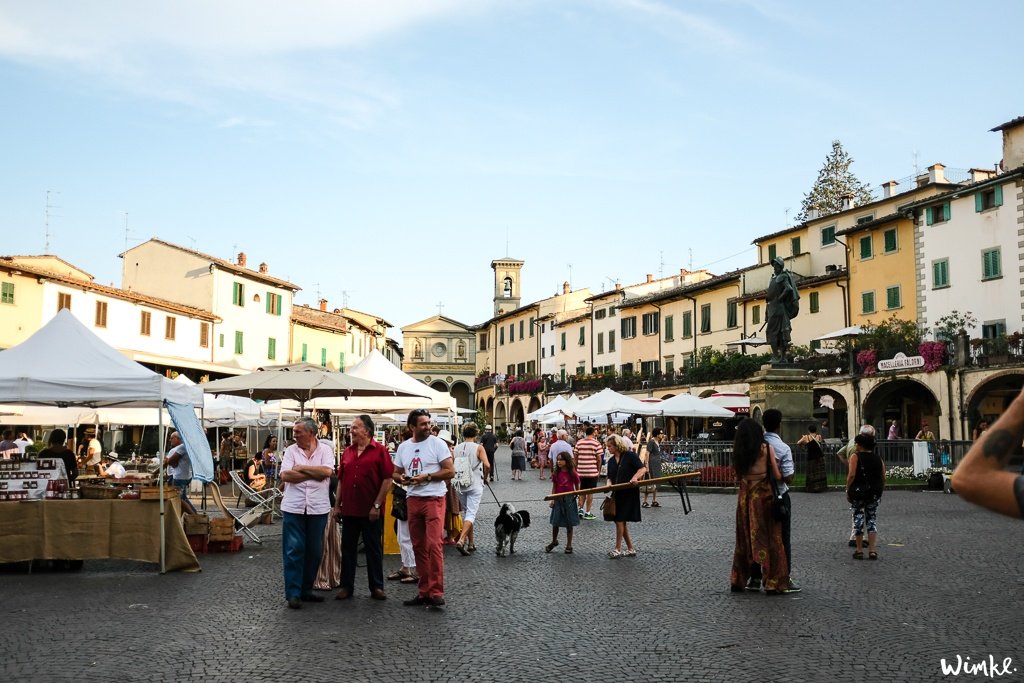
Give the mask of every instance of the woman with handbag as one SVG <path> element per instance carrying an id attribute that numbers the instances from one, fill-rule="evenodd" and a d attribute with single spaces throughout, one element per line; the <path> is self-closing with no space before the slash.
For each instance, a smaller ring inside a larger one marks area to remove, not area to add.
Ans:
<path id="1" fill-rule="evenodd" d="M 614 490 L 609 498 L 614 503 L 614 513 L 610 516 L 615 524 L 616 533 L 614 549 L 609 552 L 609 558 L 614 559 L 621 557 L 635 557 L 637 552 L 626 523 L 641 521 L 641 507 L 639 482 L 648 471 L 636 453 L 631 451 L 621 436 L 613 434 L 607 438 L 605 444 L 611 456 L 608 461 L 608 481 L 613 484 L 630 483 L 632 487 Z M 622 541 L 626 542 L 626 551 L 622 550 Z"/>
<path id="2" fill-rule="evenodd" d="M 737 427 L 733 448 L 733 464 L 739 485 L 736 519 L 736 542 L 730 580 L 731 591 L 738 592 L 745 590 L 759 591 L 763 583 L 766 594 L 781 594 L 789 591 L 789 569 L 782 540 L 782 523 L 777 519 L 776 507 L 779 503 L 775 483 L 782 478 L 773 449 L 764 440 L 764 428 L 753 419 L 743 419 Z"/>
<path id="3" fill-rule="evenodd" d="M 852 556 L 854 560 L 864 560 L 864 547 L 863 542 L 865 525 L 868 532 L 868 560 L 878 560 L 878 554 L 876 549 L 877 533 L 877 507 L 884 489 L 885 475 L 884 463 L 875 451 L 875 438 L 868 434 L 858 434 L 855 438 L 856 451 L 849 458 L 847 482 L 847 496 L 853 515 L 856 549 Z"/>

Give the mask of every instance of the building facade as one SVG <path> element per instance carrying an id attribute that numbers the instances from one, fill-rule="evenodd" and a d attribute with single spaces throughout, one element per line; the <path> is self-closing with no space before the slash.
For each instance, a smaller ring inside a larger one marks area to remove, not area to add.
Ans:
<path id="1" fill-rule="evenodd" d="M 471 409 L 475 406 L 474 393 L 477 336 L 474 330 L 467 325 L 441 315 L 435 315 L 402 328 L 405 355 L 402 365 L 403 371 L 439 391 L 448 393 L 454 397 L 459 408 Z"/>

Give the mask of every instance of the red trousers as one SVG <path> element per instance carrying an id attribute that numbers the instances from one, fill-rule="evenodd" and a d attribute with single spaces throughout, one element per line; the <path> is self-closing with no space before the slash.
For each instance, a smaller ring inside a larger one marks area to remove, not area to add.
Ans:
<path id="1" fill-rule="evenodd" d="M 425 497 L 408 496 L 407 501 L 409 531 L 414 551 L 419 582 L 418 594 L 422 597 L 444 597 L 444 568 L 442 538 L 444 531 L 445 496 Z"/>

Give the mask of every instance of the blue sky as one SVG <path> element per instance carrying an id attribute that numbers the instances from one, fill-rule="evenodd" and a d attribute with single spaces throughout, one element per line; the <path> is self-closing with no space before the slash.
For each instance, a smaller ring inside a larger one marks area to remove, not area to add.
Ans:
<path id="1" fill-rule="evenodd" d="M 574 288 L 606 289 L 614 278 L 627 284 L 692 265 L 722 272 L 755 262 L 751 238 L 781 229 L 795 213 L 836 137 L 855 159 L 853 171 L 872 187 L 940 161 L 952 168 L 991 167 L 1001 157 L 1000 136 L 987 130 L 1024 112 L 1018 29 L 1024 22 L 1023 3 L 821 3 L 760 0 L 473 0 L 328 2 L 267 0 L 73 3 L 38 0 L 0 5 L 0 125 L 4 162 L 0 167 L 0 253 L 43 253 L 46 191 L 51 189 L 51 251 L 91 271 L 100 282 L 119 284 L 126 211 L 130 244 L 155 236 L 229 259 L 238 250 L 303 287 L 296 301 L 315 305 L 318 291 L 331 302 L 381 314 L 398 327 L 432 315 L 444 301 L 444 314 L 468 324 L 491 316 L 491 258 L 507 255 L 524 260 L 523 302 L 549 296 L 570 276 Z"/>

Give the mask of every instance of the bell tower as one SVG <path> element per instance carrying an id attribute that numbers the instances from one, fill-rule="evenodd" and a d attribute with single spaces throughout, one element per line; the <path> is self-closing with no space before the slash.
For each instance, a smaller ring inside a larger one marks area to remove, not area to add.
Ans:
<path id="1" fill-rule="evenodd" d="M 525 262 L 519 260 L 506 258 L 492 261 L 491 266 L 494 271 L 494 315 L 496 316 L 519 308 L 521 299 L 520 286 L 521 270 Z"/>

